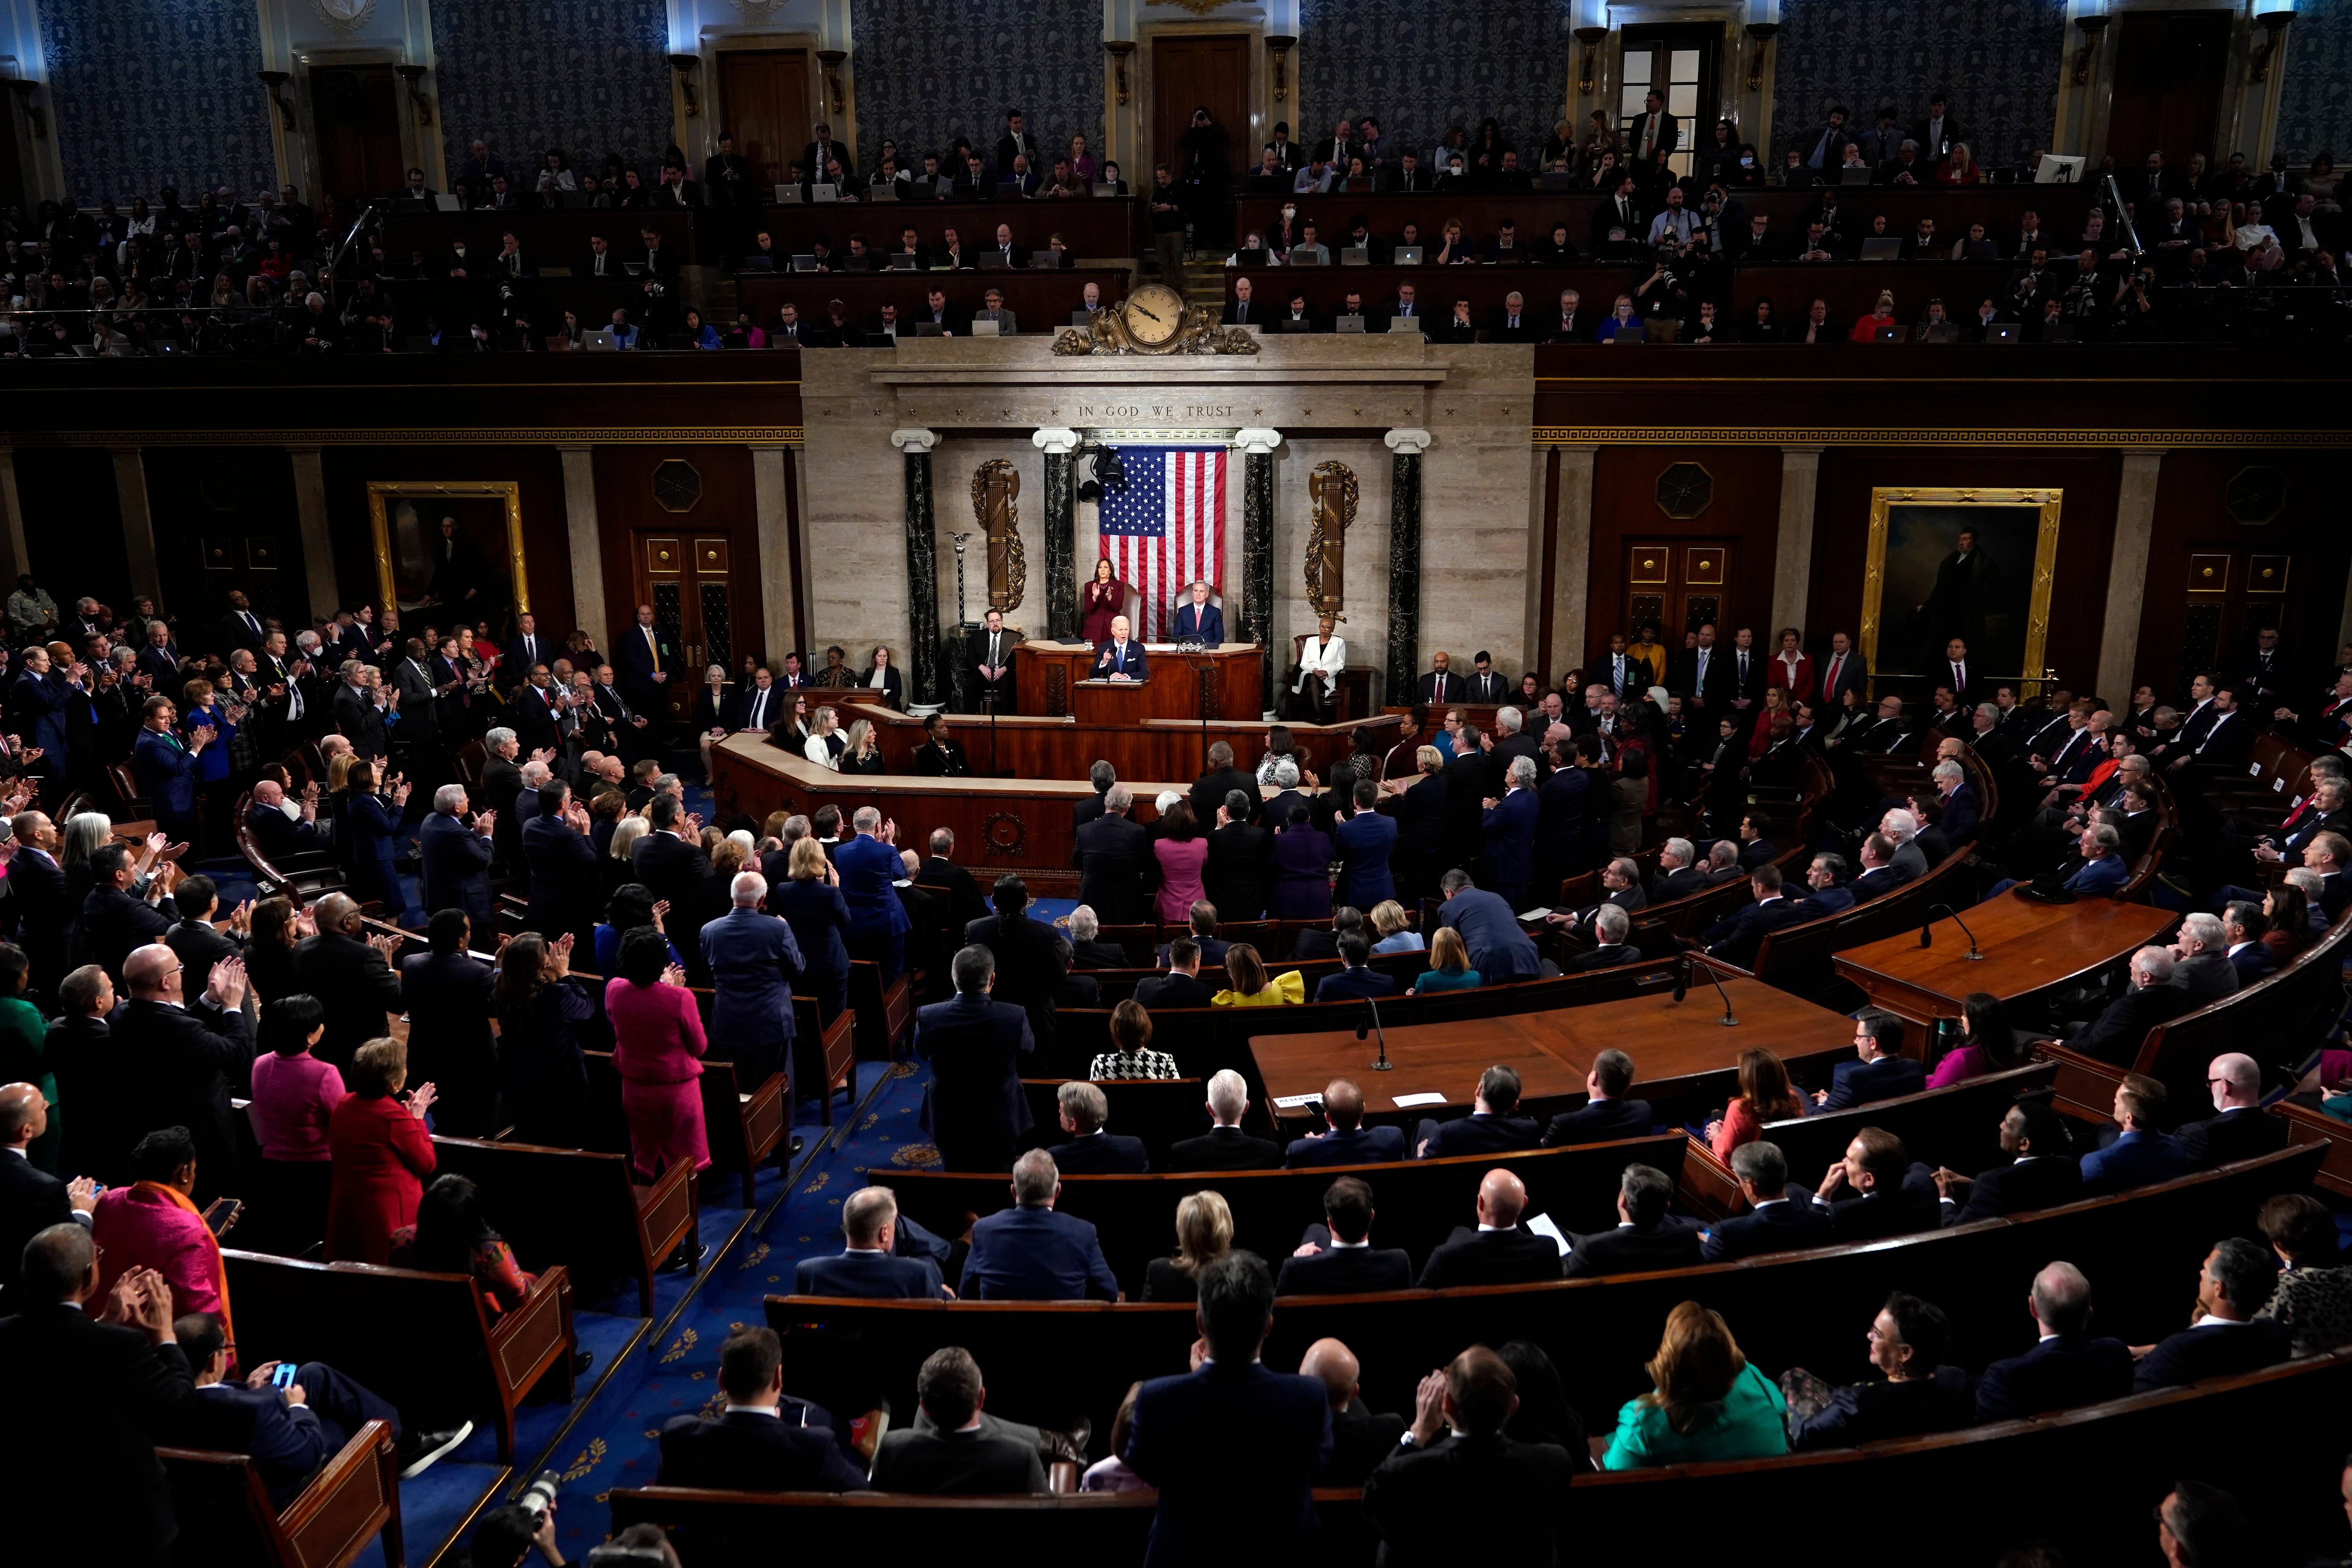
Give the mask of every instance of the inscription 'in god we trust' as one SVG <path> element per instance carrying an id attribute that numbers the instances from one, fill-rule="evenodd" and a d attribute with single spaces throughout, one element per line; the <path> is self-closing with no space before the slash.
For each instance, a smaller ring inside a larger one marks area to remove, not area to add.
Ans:
<path id="1" fill-rule="evenodd" d="M 1094 422 L 1110 419 L 1135 419 L 1169 422 L 1182 421 L 1225 421 L 1238 416 L 1234 405 L 1198 403 L 1194 404 L 1157 405 L 1132 404 L 1081 405 L 1076 412 L 1079 422 Z"/>

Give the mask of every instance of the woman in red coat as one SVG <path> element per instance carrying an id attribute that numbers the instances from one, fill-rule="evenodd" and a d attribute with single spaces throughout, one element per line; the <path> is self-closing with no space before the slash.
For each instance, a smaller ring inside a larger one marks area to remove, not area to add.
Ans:
<path id="1" fill-rule="evenodd" d="M 337 1105 L 329 1121 L 329 1142 L 332 1166 L 325 1255 L 328 1260 L 387 1264 L 394 1231 L 415 1225 L 425 1177 L 435 1170 L 436 1153 L 423 1119 L 436 1097 L 434 1084 L 424 1083 L 401 1101 L 407 1068 L 405 1046 L 391 1039 L 375 1039 L 359 1047 L 347 1078 L 352 1090 Z"/>
<path id="2" fill-rule="evenodd" d="M 671 961 L 667 939 L 650 925 L 627 931 L 619 946 L 618 974 L 606 984 L 606 1012 L 614 1039 L 614 1065 L 622 1080 L 622 1102 L 630 1134 L 633 1169 L 644 1180 L 652 1181 L 679 1161 L 690 1161 L 698 1171 L 709 1167 L 699 1082 L 708 1041 L 693 994 L 686 988 L 683 972 Z"/>
<path id="3" fill-rule="evenodd" d="M 1124 613 L 1128 586 L 1117 579 L 1112 562 L 1106 555 L 1096 561 L 1093 578 L 1081 592 L 1082 639 L 1097 647 L 1110 640 L 1112 621 Z"/>
<path id="4" fill-rule="evenodd" d="M 1814 665 L 1811 658 L 1801 650 L 1801 637 L 1797 628 L 1788 627 L 1781 630 L 1779 636 L 1780 647 L 1771 661 L 1781 666 L 1781 678 L 1767 682 L 1783 687 L 1797 703 L 1811 702 L 1814 693 Z"/>

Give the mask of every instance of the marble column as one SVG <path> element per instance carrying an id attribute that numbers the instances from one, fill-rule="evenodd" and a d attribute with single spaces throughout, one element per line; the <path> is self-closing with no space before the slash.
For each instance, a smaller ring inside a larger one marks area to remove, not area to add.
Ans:
<path id="1" fill-rule="evenodd" d="M 2162 450 L 2132 450 L 2123 455 L 2099 661 L 2095 691 L 2129 694 L 2133 687 Z M 2028 670 L 2028 678 L 2039 678 L 2040 670 Z M 2078 682 L 2078 673 L 2065 678 Z"/>
<path id="2" fill-rule="evenodd" d="M 15 467 L 13 447 L 0 445 L 0 575 L 12 584 L 16 577 L 31 570 Z"/>
<path id="3" fill-rule="evenodd" d="M 585 445 L 559 447 L 562 476 L 567 541 L 571 554 L 573 623 L 593 638 L 600 649 L 609 648 L 606 620 L 607 609 L 601 544 L 600 517 L 593 467 L 593 448 Z"/>
<path id="4" fill-rule="evenodd" d="M 930 452 L 940 437 L 935 431 L 917 426 L 893 430 L 890 441 L 904 454 L 905 536 L 910 628 L 907 674 L 908 710 L 919 716 L 939 710 L 940 701 L 939 685 L 940 646 L 938 595 L 938 568 Z"/>
<path id="5" fill-rule="evenodd" d="M 1055 641 L 1076 641 L 1080 629 L 1075 556 L 1075 453 L 1080 439 L 1076 431 L 1066 427 L 1043 427 L 1033 433 L 1032 443 L 1045 454 L 1044 537 L 1045 541 L 1046 622 L 1041 635 Z"/>
<path id="6" fill-rule="evenodd" d="M 116 479 L 119 507 L 125 541 L 128 574 L 133 595 L 153 597 L 161 605 L 160 576 L 142 448 L 119 447 L 110 451 Z"/>
<path id="7" fill-rule="evenodd" d="M 1557 523 L 1553 563 L 1553 644 L 1542 651 L 1545 670 L 1561 672 L 1584 666 L 1590 641 L 1591 552 L 1597 445 L 1564 445 L 1556 448 L 1559 458 Z"/>
<path id="8" fill-rule="evenodd" d="M 1812 561 L 1818 474 L 1822 447 L 1818 447 L 1783 446 L 1774 580 L 1770 620 L 1772 627 L 1805 626 Z M 1779 647 L 1775 629 L 1770 647 Z"/>
<path id="9" fill-rule="evenodd" d="M 314 447 L 289 447 L 310 614 L 316 617 L 331 617 L 341 602 L 328 511 L 327 495 L 320 448 Z"/>
<path id="10" fill-rule="evenodd" d="M 1270 717 L 1275 711 L 1276 658 L 1269 645 L 1274 598 L 1273 523 L 1274 518 L 1272 453 L 1284 441 L 1280 432 L 1268 427 L 1246 427 L 1237 431 L 1233 442 L 1244 454 L 1243 497 L 1243 575 L 1241 606 L 1235 634 L 1239 641 L 1256 643 L 1263 649 L 1262 709 Z"/>
<path id="11" fill-rule="evenodd" d="M 781 662 L 784 651 L 803 646 L 793 613 L 791 592 L 793 570 L 788 516 L 784 446 L 755 445 L 751 447 L 761 592 L 763 647 L 769 658 Z"/>
<path id="12" fill-rule="evenodd" d="M 1382 693 L 1375 693 L 1374 703 L 1404 700 L 1412 691 L 1418 659 L 1422 520 L 1422 455 L 1433 441 L 1426 428 L 1403 427 L 1388 430 L 1382 441 L 1393 452 L 1390 541 L 1389 634 Z"/>

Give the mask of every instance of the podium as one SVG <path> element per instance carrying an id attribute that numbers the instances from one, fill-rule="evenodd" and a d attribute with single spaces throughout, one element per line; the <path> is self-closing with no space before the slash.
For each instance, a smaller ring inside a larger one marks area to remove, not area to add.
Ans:
<path id="1" fill-rule="evenodd" d="M 1156 719 L 1199 721 L 1202 716 L 1202 679 L 1194 667 L 1207 665 L 1208 719 L 1252 722 L 1261 718 L 1262 647 L 1253 643 L 1229 643 L 1194 652 L 1179 652 L 1173 644 L 1145 645 L 1148 677 L 1139 683 L 1091 680 L 1096 651 L 1089 644 L 1032 641 L 1021 643 L 1014 667 L 1021 710 L 1024 715 L 1074 718 L 1082 724 L 1128 724 Z"/>

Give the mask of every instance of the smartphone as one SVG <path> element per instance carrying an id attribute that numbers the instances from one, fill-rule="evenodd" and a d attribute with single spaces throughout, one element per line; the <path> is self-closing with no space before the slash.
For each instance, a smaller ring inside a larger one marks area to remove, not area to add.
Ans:
<path id="1" fill-rule="evenodd" d="M 1326 1116 L 1324 1104 L 1318 1097 L 1307 1101 L 1304 1108 L 1312 1116 L 1320 1119 Z"/>
<path id="2" fill-rule="evenodd" d="M 281 1389 L 290 1387 L 295 1384 L 298 1371 L 297 1364 L 290 1362 L 281 1362 L 274 1369 L 271 1379 L 271 1386 Z"/>
<path id="3" fill-rule="evenodd" d="M 242 1201 L 225 1197 L 216 1200 L 205 1210 L 202 1217 L 208 1228 L 215 1237 L 225 1235 L 236 1222 L 242 1212 Z"/>

